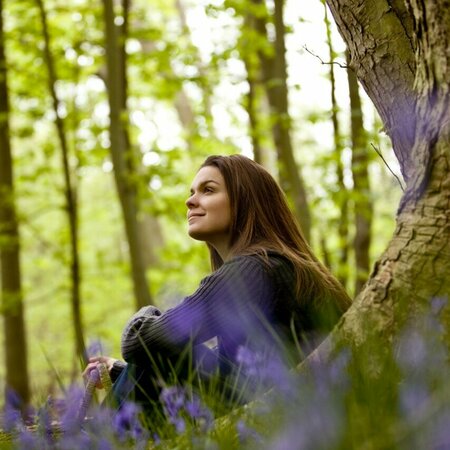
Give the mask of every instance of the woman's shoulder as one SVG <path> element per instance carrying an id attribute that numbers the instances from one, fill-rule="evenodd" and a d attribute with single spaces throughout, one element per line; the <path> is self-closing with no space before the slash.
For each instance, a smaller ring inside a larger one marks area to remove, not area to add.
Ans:
<path id="1" fill-rule="evenodd" d="M 235 255 L 223 263 L 223 265 L 207 276 L 200 282 L 200 287 L 204 287 L 214 285 L 217 283 L 230 283 L 234 285 L 253 284 L 256 282 L 264 284 L 273 282 L 273 270 L 276 265 L 276 257 L 262 255 L 256 252 L 247 254 Z"/>
<path id="2" fill-rule="evenodd" d="M 293 269 L 293 264 L 287 256 L 279 252 L 271 250 L 264 251 L 256 251 L 234 256 L 224 263 L 224 266 L 231 266 L 240 267 L 249 266 L 258 267 L 268 272 L 278 271 L 278 270 L 291 272 Z"/>

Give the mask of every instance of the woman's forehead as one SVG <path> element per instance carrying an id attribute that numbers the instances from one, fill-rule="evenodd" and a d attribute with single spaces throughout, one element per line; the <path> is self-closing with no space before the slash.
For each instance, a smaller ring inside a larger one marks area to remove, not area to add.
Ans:
<path id="1" fill-rule="evenodd" d="M 208 182 L 212 182 L 218 184 L 224 184 L 224 179 L 218 168 L 211 166 L 205 166 L 200 169 L 197 173 L 192 183 L 192 187 L 196 187 Z"/>

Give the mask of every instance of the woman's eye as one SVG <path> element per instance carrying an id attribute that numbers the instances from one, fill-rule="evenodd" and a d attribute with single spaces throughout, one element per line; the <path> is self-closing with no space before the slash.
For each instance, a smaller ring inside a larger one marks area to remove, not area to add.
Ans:
<path id="1" fill-rule="evenodd" d="M 212 193 L 213 191 L 213 189 L 209 187 L 207 187 L 203 190 L 208 193 Z"/>

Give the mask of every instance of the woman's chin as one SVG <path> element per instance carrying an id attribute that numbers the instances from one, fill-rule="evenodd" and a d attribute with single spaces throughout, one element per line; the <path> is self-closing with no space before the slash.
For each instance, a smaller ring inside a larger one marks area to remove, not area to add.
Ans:
<path id="1" fill-rule="evenodd" d="M 204 241 L 205 240 L 205 236 L 199 231 L 192 227 L 191 226 L 188 230 L 188 234 L 192 239 L 200 241 Z"/>

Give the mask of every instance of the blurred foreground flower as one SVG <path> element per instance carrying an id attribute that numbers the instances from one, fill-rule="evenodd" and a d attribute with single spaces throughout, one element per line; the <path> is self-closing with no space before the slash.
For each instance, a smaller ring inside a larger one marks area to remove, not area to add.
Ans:
<path id="1" fill-rule="evenodd" d="M 177 433 L 181 434 L 186 431 L 187 421 L 198 426 L 201 432 L 206 432 L 210 430 L 213 424 L 213 414 L 206 406 L 202 404 L 201 400 L 194 392 L 188 392 L 186 388 L 179 386 L 171 386 L 163 388 L 160 395 L 160 399 L 165 413 L 170 423 L 175 426 Z"/>

